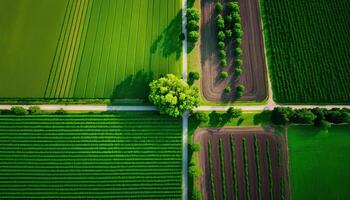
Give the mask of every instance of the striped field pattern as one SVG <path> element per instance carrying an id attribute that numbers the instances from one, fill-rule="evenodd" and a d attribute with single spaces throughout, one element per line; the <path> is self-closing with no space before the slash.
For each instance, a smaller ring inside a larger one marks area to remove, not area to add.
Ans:
<path id="1" fill-rule="evenodd" d="M 35 115 L 22 117 L 16 116 L 0 116 L 0 188 L 1 198 L 88 198 L 135 199 L 181 199 L 181 176 L 182 150 L 181 121 L 149 113 L 124 113 L 97 115 L 68 115 L 64 116 L 50 115 Z"/>
<path id="2" fill-rule="evenodd" d="M 162 74 L 173 73 L 177 75 L 181 75 L 181 42 L 179 38 L 181 31 L 181 0 L 69 0 L 66 12 L 49 77 L 45 93 L 45 98 L 143 98 L 147 97 L 148 82 Z"/>

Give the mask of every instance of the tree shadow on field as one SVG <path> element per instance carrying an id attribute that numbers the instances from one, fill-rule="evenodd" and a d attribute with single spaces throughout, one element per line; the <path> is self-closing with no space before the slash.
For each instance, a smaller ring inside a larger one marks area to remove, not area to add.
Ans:
<path id="1" fill-rule="evenodd" d="M 124 79 L 121 83 L 116 86 L 111 97 L 111 99 L 146 99 L 149 92 L 149 86 L 148 88 L 149 83 L 153 80 L 153 73 L 151 72 L 146 72 L 142 70 L 133 75 L 130 75 Z"/>
<path id="2" fill-rule="evenodd" d="M 175 17 L 162 32 L 153 42 L 151 46 L 150 51 L 153 55 L 154 54 L 158 53 L 164 57 L 168 57 L 174 54 L 175 54 L 177 60 L 181 57 L 182 45 L 182 41 L 180 38 L 180 36 L 182 32 L 182 15 L 181 10 L 180 10 Z"/>

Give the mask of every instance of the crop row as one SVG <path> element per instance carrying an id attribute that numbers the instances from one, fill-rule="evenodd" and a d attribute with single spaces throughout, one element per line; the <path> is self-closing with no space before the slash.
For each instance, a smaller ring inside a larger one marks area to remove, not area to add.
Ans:
<path id="1" fill-rule="evenodd" d="M 238 193 L 239 195 L 238 187 L 237 170 L 236 157 L 235 142 L 235 138 L 231 136 L 230 139 L 231 152 L 232 166 L 233 182 L 233 186 L 234 196 L 235 198 L 233 199 L 238 199 Z"/>
<path id="2" fill-rule="evenodd" d="M 70 118 L 64 123 L 56 125 L 61 122 L 38 121 L 21 123 L 0 122 L 0 131 L 0 193 L 7 198 L 44 198 L 48 196 L 60 198 L 68 196 L 83 197 L 91 193 L 90 197 L 97 198 L 103 196 L 108 196 L 114 199 L 131 199 L 135 198 L 144 199 L 172 199 L 181 197 L 181 184 L 182 148 L 181 126 L 179 122 L 173 121 L 169 124 L 163 123 L 155 124 L 153 120 L 147 121 L 153 115 L 149 115 L 144 122 L 135 122 L 129 123 L 125 120 L 107 121 L 88 121 L 89 126 L 81 121 L 75 123 L 75 118 Z M 122 123 L 123 127 L 114 129 L 113 128 Z M 89 127 L 85 130 L 79 129 L 82 127 Z"/>
<path id="3" fill-rule="evenodd" d="M 273 183 L 272 164 L 270 152 L 270 144 L 269 140 L 266 140 L 266 153 L 268 164 L 268 172 L 269 188 L 270 188 L 269 193 L 270 199 L 274 200 L 273 195 L 273 187 L 274 187 Z"/>
<path id="4" fill-rule="evenodd" d="M 255 157 L 256 171 L 258 191 L 258 200 L 261 200 L 262 199 L 261 182 L 260 166 L 259 153 L 259 142 L 256 135 L 254 137 L 254 149 Z"/>
<path id="5" fill-rule="evenodd" d="M 243 159 L 244 173 L 245 181 L 246 194 L 247 196 L 245 197 L 249 200 L 251 199 L 250 190 L 249 172 L 248 155 L 247 142 L 245 137 L 244 139 L 243 137 L 242 141 L 243 151 Z"/>
<path id="6" fill-rule="evenodd" d="M 316 3 L 312 1 L 296 0 L 292 1 L 286 0 L 262 0 L 261 4 L 266 35 L 266 44 L 268 51 L 268 59 L 274 92 L 274 97 L 278 102 L 285 103 L 348 103 L 350 99 L 350 94 L 348 91 L 350 80 L 350 60 L 348 60 L 350 40 L 347 39 L 350 32 L 350 24 L 349 20 L 341 20 L 350 18 L 349 10 L 350 4 L 348 0 L 338 0 L 331 4 L 326 0 L 320 0 Z"/>
<path id="7" fill-rule="evenodd" d="M 225 168 L 224 151 L 222 141 L 222 139 L 220 139 L 219 142 L 219 151 L 220 157 L 221 173 L 221 179 L 222 191 L 223 199 L 226 199 L 226 185 L 225 172 Z"/>
<path id="8" fill-rule="evenodd" d="M 210 184 L 211 191 L 212 197 L 212 199 L 216 200 L 215 189 L 215 183 L 213 171 L 214 171 L 213 167 L 212 154 L 212 146 L 210 138 L 208 141 L 208 152 L 209 168 Z"/>

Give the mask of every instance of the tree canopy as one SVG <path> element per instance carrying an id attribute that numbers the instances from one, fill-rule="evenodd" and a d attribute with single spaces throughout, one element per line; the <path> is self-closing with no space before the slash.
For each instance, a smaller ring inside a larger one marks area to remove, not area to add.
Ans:
<path id="1" fill-rule="evenodd" d="M 172 74 L 165 75 L 166 76 L 154 81 L 150 83 L 150 90 L 149 99 L 154 105 L 158 106 L 161 114 L 167 114 L 174 117 L 180 117 L 184 112 L 189 111 L 198 106 L 199 102 L 198 98 L 199 96 L 199 92 L 198 88 L 194 87 L 190 87 L 187 83 Z"/>

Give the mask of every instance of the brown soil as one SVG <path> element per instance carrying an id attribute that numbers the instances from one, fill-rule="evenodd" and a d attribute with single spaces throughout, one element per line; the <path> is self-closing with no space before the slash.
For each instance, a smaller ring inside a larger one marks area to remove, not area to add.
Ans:
<path id="1" fill-rule="evenodd" d="M 246 199 L 243 152 L 242 140 L 246 137 L 248 153 L 248 165 L 249 173 L 250 195 L 251 199 L 257 199 L 258 195 L 258 180 L 256 176 L 256 168 L 254 148 L 254 134 L 258 139 L 259 148 L 260 178 L 262 199 L 271 199 L 269 194 L 270 188 L 268 170 L 268 165 L 265 142 L 268 140 L 270 144 L 270 152 L 272 164 L 273 180 L 273 193 L 274 199 L 281 199 L 281 181 L 283 178 L 285 182 L 284 189 L 286 199 L 290 199 L 289 185 L 287 169 L 287 144 L 286 146 L 284 135 L 275 134 L 275 130 L 269 127 L 246 127 L 244 128 L 225 128 L 219 129 L 215 128 L 203 129 L 198 129 L 194 137 L 194 141 L 201 144 L 201 149 L 199 153 L 199 161 L 203 172 L 199 179 L 200 188 L 203 199 L 213 199 L 211 195 L 211 190 L 208 153 L 208 140 L 212 142 L 213 170 L 216 199 L 223 199 L 222 191 L 221 172 L 221 165 L 219 153 L 219 139 L 223 140 L 226 184 L 226 199 L 234 199 L 235 194 L 234 190 L 233 173 L 231 155 L 230 137 L 235 138 L 235 148 L 236 170 L 238 185 L 238 193 L 239 199 Z M 277 151 L 277 143 L 281 144 L 278 147 L 282 159 L 279 163 Z"/>
<path id="2" fill-rule="evenodd" d="M 242 40 L 243 58 L 243 73 L 240 78 L 236 79 L 233 73 L 233 63 L 234 59 L 232 55 L 232 49 L 228 47 L 227 52 L 228 66 L 223 69 L 219 66 L 219 59 L 217 55 L 217 37 L 215 23 L 215 5 L 218 0 L 201 0 L 201 11 L 202 15 L 201 28 L 201 55 L 202 77 L 202 92 L 204 97 L 209 101 L 213 101 L 217 102 L 222 101 L 232 101 L 236 100 L 235 95 L 235 90 L 238 83 L 245 85 L 245 93 L 238 101 L 261 101 L 265 100 L 267 96 L 266 77 L 266 71 L 262 32 L 258 0 L 238 0 L 241 8 L 240 13 L 241 11 L 242 26 L 244 33 Z M 219 75 L 222 70 L 229 72 L 230 77 L 225 80 L 220 79 Z M 223 91 L 226 86 L 231 86 L 232 90 L 232 93 L 226 95 Z M 232 47 L 232 41 L 227 46 Z M 225 0 L 219 0 L 223 2 Z"/>

